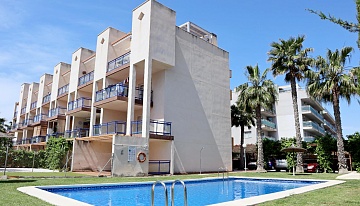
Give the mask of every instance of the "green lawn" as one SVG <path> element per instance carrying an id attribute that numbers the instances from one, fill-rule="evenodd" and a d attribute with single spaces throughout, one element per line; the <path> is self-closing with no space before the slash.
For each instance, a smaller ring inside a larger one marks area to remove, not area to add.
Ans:
<path id="1" fill-rule="evenodd" d="M 15 190 L 19 187 L 27 186 L 71 184 L 81 184 L 104 183 L 151 181 L 159 180 L 192 179 L 207 177 L 213 177 L 218 175 L 216 174 L 204 175 L 179 175 L 173 176 L 151 177 L 142 178 L 140 177 L 133 178 L 129 177 L 115 177 L 117 178 L 95 177 L 73 178 L 79 174 L 67 173 L 68 178 L 30 178 L 18 179 L 0 180 L 0 186 L 1 190 L 0 197 L 0 205 L 15 205 L 13 206 L 21 205 L 50 205 L 31 196 L 29 196 Z M 282 199 L 260 204 L 265 206 L 272 205 L 355 205 L 360 205 L 360 180 L 350 180 L 343 184 L 342 184 L 331 187 L 313 191 L 288 197 Z M 279 173 L 278 172 L 260 173 L 249 172 L 247 173 L 230 173 L 231 176 L 261 177 L 276 178 L 316 179 L 335 179 L 338 174 L 298 174 L 295 177 L 288 173 L 283 172 Z M 43 173 L 37 174 L 32 173 L 32 175 L 23 175 L 26 176 L 44 176 Z M 10 173 L 7 174 L 11 177 Z"/>

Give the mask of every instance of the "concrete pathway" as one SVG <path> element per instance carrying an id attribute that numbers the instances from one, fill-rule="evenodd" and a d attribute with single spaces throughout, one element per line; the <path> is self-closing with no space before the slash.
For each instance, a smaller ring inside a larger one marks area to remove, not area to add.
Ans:
<path id="1" fill-rule="evenodd" d="M 59 172 L 56 170 L 57 171 L 47 169 L 37 168 L 31 169 L 33 168 L 6 168 L 6 172 L 33 172 L 31 171 L 36 172 Z M 0 173 L 4 171 L 4 168 L 0 168 Z"/>
<path id="2" fill-rule="evenodd" d="M 351 172 L 350 173 L 338 176 L 336 179 L 356 179 L 360 180 L 360 173 L 358 173 L 355 171 Z"/>

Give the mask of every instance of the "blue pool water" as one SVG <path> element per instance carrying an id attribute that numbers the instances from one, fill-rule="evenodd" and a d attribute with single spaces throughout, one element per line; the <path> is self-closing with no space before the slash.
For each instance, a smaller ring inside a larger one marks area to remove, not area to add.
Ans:
<path id="1" fill-rule="evenodd" d="M 261 179 L 243 178 L 229 178 L 227 179 L 209 179 L 184 181 L 186 185 L 188 193 L 188 205 L 200 206 L 230 201 L 266 194 L 292 189 L 309 185 L 321 183 L 321 181 L 308 181 L 286 180 Z M 109 184 L 91 185 L 38 187 L 38 188 L 67 197 L 98 206 L 108 205 L 115 206 L 126 205 L 147 206 L 151 205 L 151 188 L 153 183 L 148 182 L 146 183 Z M 164 189 L 159 183 L 155 188 L 155 205 L 164 205 Z M 182 185 L 177 183 L 175 187 L 175 205 L 183 205 L 184 197 Z M 168 190 L 169 204 L 170 206 L 170 198 L 171 182 L 165 184 Z"/>

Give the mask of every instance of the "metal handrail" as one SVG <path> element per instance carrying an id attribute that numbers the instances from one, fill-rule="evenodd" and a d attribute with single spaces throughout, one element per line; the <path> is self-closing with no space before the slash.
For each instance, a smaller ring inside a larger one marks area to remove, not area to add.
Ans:
<path id="1" fill-rule="evenodd" d="M 176 205 L 174 203 L 174 189 L 176 182 L 180 182 L 183 186 L 184 190 L 184 206 L 185 206 L 189 205 L 187 203 L 187 191 L 185 183 L 181 180 L 176 180 L 172 183 L 171 190 L 171 206 L 172 206 Z"/>
<path id="2" fill-rule="evenodd" d="M 224 170 L 222 171 L 223 179 L 224 181 L 225 177 L 224 178 L 225 175 L 224 174 L 226 171 L 227 177 L 228 178 L 229 178 L 229 174 L 227 168 L 228 167 L 220 167 L 218 170 L 218 178 L 219 176 L 220 170 Z"/>
<path id="3" fill-rule="evenodd" d="M 151 197 L 151 206 L 154 206 L 154 192 L 156 184 L 159 183 L 164 187 L 165 197 L 165 205 L 168 206 L 168 195 L 166 186 L 163 182 L 159 181 L 155 181 L 157 182 L 154 182 L 152 186 Z"/>

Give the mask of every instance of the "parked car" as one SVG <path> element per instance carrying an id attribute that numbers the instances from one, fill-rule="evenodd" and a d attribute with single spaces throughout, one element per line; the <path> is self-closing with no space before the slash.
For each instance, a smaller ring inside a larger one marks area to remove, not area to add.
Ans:
<path id="1" fill-rule="evenodd" d="M 307 172 L 316 173 L 314 172 L 318 173 L 323 171 L 320 167 L 318 163 L 308 163 L 307 166 Z"/>
<path id="2" fill-rule="evenodd" d="M 285 159 L 276 159 L 275 161 L 275 165 L 274 167 L 276 171 L 284 170 L 288 171 L 288 169 L 287 160 Z"/>
<path id="3" fill-rule="evenodd" d="M 247 164 L 247 168 L 250 170 L 255 170 L 257 167 L 257 162 L 256 161 L 252 161 Z"/>

